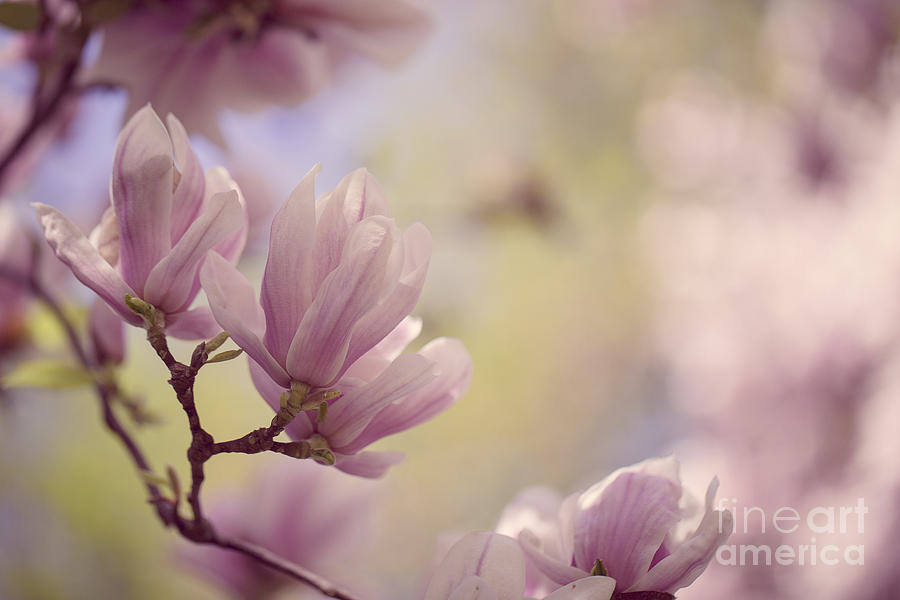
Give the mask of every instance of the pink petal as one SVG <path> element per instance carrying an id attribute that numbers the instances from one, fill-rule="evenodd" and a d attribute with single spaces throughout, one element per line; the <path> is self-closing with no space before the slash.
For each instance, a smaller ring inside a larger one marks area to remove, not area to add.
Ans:
<path id="1" fill-rule="evenodd" d="M 491 532 L 473 532 L 466 535 L 451 548 L 434 573 L 425 594 L 425 600 L 447 600 L 460 585 L 470 576 L 476 576 L 485 581 L 501 600 L 523 600 L 525 567 L 523 554 L 517 543 L 510 538 Z"/>
<path id="2" fill-rule="evenodd" d="M 181 122 L 173 114 L 167 114 L 166 121 L 171 138 L 174 153 L 174 157 L 181 175 L 172 197 L 171 230 L 171 244 L 175 245 L 187 230 L 190 225 L 198 216 L 201 212 L 206 194 L 206 182 L 202 168 L 190 144 L 187 132 Z"/>
<path id="3" fill-rule="evenodd" d="M 56 209 L 47 205 L 36 203 L 33 205 L 47 241 L 59 259 L 71 269 L 76 278 L 96 293 L 126 321 L 134 325 L 140 325 L 143 321 L 124 304 L 125 295 L 137 296 L 134 290 L 126 284 L 115 270 L 98 252 L 72 222 Z"/>
<path id="4" fill-rule="evenodd" d="M 403 462 L 405 454 L 398 452 L 363 452 L 352 455 L 347 455 L 336 453 L 335 467 L 344 472 L 351 475 L 373 479 L 382 477 L 389 468 Z"/>
<path id="5" fill-rule="evenodd" d="M 333 230 L 331 236 L 343 242 L 352 227 L 357 223 L 368 217 L 377 215 L 390 217 L 390 210 L 383 193 L 374 176 L 364 168 L 359 168 L 342 178 L 334 190 L 319 200 L 318 223 L 327 229 L 342 228 L 344 234 L 335 236 Z"/>
<path id="6" fill-rule="evenodd" d="M 564 561 L 567 565 L 571 563 L 572 552 L 571 543 L 567 543 L 561 530 L 560 513 L 563 500 L 556 491 L 546 487 L 538 486 L 527 488 L 518 494 L 503 510 L 494 529 L 497 532 L 517 539 L 520 533 L 526 530 L 534 534 L 539 542 L 541 553 Z M 556 586 L 528 559 L 526 563 L 526 593 L 532 595 Z"/>
<path id="7" fill-rule="evenodd" d="M 143 296 L 145 280 L 153 268 L 171 249 L 171 233 L 170 220 L 172 204 L 173 174 L 172 146 L 167 130 L 151 107 L 147 105 L 136 113 L 123 129 L 116 146 L 111 187 L 111 194 L 117 218 L 120 237 L 120 267 L 124 280 Z"/>
<path id="8" fill-rule="evenodd" d="M 332 448 L 339 452 L 351 453 L 365 446 L 355 443 L 355 438 L 363 431 L 376 414 L 387 406 L 429 383 L 438 375 L 438 369 L 434 362 L 418 354 L 404 354 L 394 360 L 388 368 L 372 382 L 353 390 L 345 391 L 344 396 L 330 407 L 328 417 L 318 430 L 327 437 Z"/>
<path id="9" fill-rule="evenodd" d="M 315 291 L 309 283 L 311 269 L 311 255 L 315 237 L 315 205 L 314 182 L 321 166 L 317 165 L 306 174 L 276 215 L 272 223 L 268 258 L 263 279 L 260 302 L 265 312 L 266 324 L 266 345 L 278 360 L 284 362 L 291 344 L 306 310 L 312 302 Z"/>
<path id="10" fill-rule="evenodd" d="M 284 388 L 289 388 L 291 380 L 289 376 L 271 355 L 260 339 L 264 326 L 265 318 L 259 305 L 256 300 L 252 286 L 236 268 L 224 258 L 215 253 L 209 253 L 200 271 L 200 278 L 214 316 L 221 327 L 230 334 L 235 343 L 264 368 L 271 378 Z"/>
<path id="11" fill-rule="evenodd" d="M 119 257 L 119 235 L 117 222 L 115 212 L 111 205 L 104 212 L 98 225 L 89 234 L 88 239 L 98 252 L 108 263 L 114 267 L 117 265 Z"/>
<path id="12" fill-rule="evenodd" d="M 610 600 L 615 589 L 616 581 L 609 577 L 594 576 L 580 579 L 562 587 L 547 596 L 544 600 Z"/>
<path id="13" fill-rule="evenodd" d="M 193 309 L 166 315 L 166 334 L 180 339 L 193 340 L 212 337 L 221 331 L 221 327 L 217 323 L 210 309 L 206 307 L 198 307 Z"/>
<path id="14" fill-rule="evenodd" d="M 680 518 L 678 506 L 682 488 L 669 478 L 640 472 L 624 472 L 615 476 L 611 483 L 601 482 L 588 490 L 580 497 L 575 520 L 575 563 L 584 570 L 589 569 L 597 559 L 603 560 L 610 575 L 616 579 L 622 589 L 627 589 L 642 575 L 648 571 L 652 560 L 669 530 Z"/>
<path id="15" fill-rule="evenodd" d="M 308 283 L 313 289 L 318 290 L 328 275 L 338 268 L 344 251 L 344 247 L 351 232 L 362 220 L 371 216 L 389 216 L 386 203 L 372 176 L 364 169 L 358 169 L 342 179 L 335 190 L 326 194 L 318 200 L 316 207 L 317 221 L 316 238 L 313 250 L 313 271 Z"/>
<path id="16" fill-rule="evenodd" d="M 718 547 L 727 540 L 733 529 L 733 518 L 731 512 L 712 510 L 715 494 L 718 487 L 718 481 L 715 477 L 708 487 L 706 498 L 706 512 L 694 535 L 675 548 L 672 554 L 663 559 L 635 582 L 627 591 L 661 591 L 673 593 L 679 589 L 690 585 L 706 568 L 712 559 Z"/>
<path id="17" fill-rule="evenodd" d="M 412 311 L 420 295 L 425 279 L 432 249 L 430 232 L 421 224 L 417 223 L 408 228 L 403 236 L 404 260 L 402 275 L 392 290 L 378 301 L 358 323 L 353 332 L 346 360 L 349 364 L 354 362 L 393 329 L 407 315 Z"/>
<path id="18" fill-rule="evenodd" d="M 240 227 L 233 233 L 215 246 L 214 250 L 232 263 L 236 264 L 242 253 L 247 242 L 249 225 L 248 208 L 243 193 L 235 181 L 223 167 L 215 167 L 208 170 L 206 174 L 206 191 L 207 203 L 216 194 L 233 190 L 237 193 L 243 216 Z"/>
<path id="19" fill-rule="evenodd" d="M 210 249 L 246 223 L 236 190 L 217 194 L 212 198 L 201 216 L 193 222 L 171 251 L 153 268 L 146 281 L 144 299 L 159 308 L 167 312 L 180 310 L 194 299 L 191 294 L 194 289 L 198 268 Z"/>
<path id="20" fill-rule="evenodd" d="M 575 581 L 586 576 L 588 572 L 571 565 L 571 560 L 563 561 L 558 558 L 549 556 L 541 546 L 541 542 L 534 533 L 526 529 L 519 534 L 518 539 L 521 547 L 525 554 L 544 575 L 557 584 L 562 585 Z"/>
<path id="21" fill-rule="evenodd" d="M 446 338 L 439 338 L 426 345 L 419 354 L 438 365 L 439 373 L 432 381 L 395 402 L 386 406 L 376 415 L 365 429 L 344 451 L 351 451 L 363 448 L 377 440 L 411 428 L 430 419 L 443 411 L 461 397 L 468 387 L 471 380 L 472 371 L 471 358 L 462 343 L 457 340 Z"/>
<path id="22" fill-rule="evenodd" d="M 377 344 L 373 348 L 371 352 L 376 353 L 389 361 L 391 361 L 398 357 L 411 342 L 418 337 L 422 330 L 423 322 L 421 318 L 412 316 L 407 316 L 386 336 Z"/>
<path id="23" fill-rule="evenodd" d="M 398 324 L 396 328 L 364 355 L 350 366 L 345 373 L 344 378 L 352 378 L 364 381 L 372 381 L 418 336 L 422 328 L 422 320 L 416 317 L 408 316 Z"/>
<path id="24" fill-rule="evenodd" d="M 366 55 L 385 64 L 397 64 L 420 46 L 431 29 L 429 18 L 418 4 L 405 0 L 396 0 L 377 2 L 335 2 L 328 0 L 316 0 L 302 3 L 285 3 L 279 6 L 279 20 L 313 28 L 330 44 Z"/>
<path id="25" fill-rule="evenodd" d="M 465 578 L 453 591 L 448 600 L 496 600 L 498 597 L 496 593 L 491 587 L 489 583 L 480 577 L 472 575 Z"/>
<path id="26" fill-rule="evenodd" d="M 306 99 L 328 82 L 333 71 L 330 49 L 318 40 L 312 40 L 307 36 L 285 27 L 270 27 L 252 44 L 228 44 L 222 53 L 225 57 L 216 91 L 220 97 L 211 99 L 222 105 L 221 97 L 227 98 L 228 106 L 248 112 L 255 111 L 273 104 L 293 106 Z"/>
<path id="27" fill-rule="evenodd" d="M 346 368 L 345 362 L 352 332 L 357 322 L 379 298 L 391 276 L 389 264 L 396 250 L 396 228 L 390 219 L 376 216 L 365 220 L 353 230 L 344 248 L 340 266 L 326 278 L 302 320 L 288 352 L 287 362 L 288 372 L 297 380 L 316 386 L 326 387 L 332 384 Z"/>

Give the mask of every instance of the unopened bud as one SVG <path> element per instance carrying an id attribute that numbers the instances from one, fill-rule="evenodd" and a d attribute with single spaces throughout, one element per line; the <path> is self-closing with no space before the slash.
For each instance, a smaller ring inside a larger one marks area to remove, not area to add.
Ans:
<path id="1" fill-rule="evenodd" d="M 211 339 L 206 342 L 205 347 L 206 352 L 209 353 L 213 352 L 223 345 L 225 341 L 227 341 L 230 336 L 229 332 L 223 331 Z"/>
<path id="2" fill-rule="evenodd" d="M 126 294 L 124 298 L 125 304 L 134 312 L 139 315 L 152 320 L 154 308 L 151 304 L 139 298 Z"/>
<path id="3" fill-rule="evenodd" d="M 206 360 L 206 364 L 228 361 L 238 357 L 243 353 L 243 349 L 237 349 L 233 350 L 227 350 L 219 353 L 215 355 Z"/>
<path id="4" fill-rule="evenodd" d="M 135 313 L 143 317 L 145 328 L 158 327 L 164 327 L 164 315 L 156 310 L 153 305 L 139 298 L 126 294 L 124 298 L 125 304 Z"/>

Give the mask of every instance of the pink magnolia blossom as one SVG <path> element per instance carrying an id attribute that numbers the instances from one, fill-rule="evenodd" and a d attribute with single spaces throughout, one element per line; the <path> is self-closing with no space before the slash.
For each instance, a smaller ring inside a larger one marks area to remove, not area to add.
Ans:
<path id="1" fill-rule="evenodd" d="M 258 303 L 251 285 L 230 263 L 212 255 L 200 273 L 215 318 L 251 359 L 251 374 L 261 395 L 278 411 L 284 390 L 305 387 L 308 396 L 329 403 L 324 420 L 318 411 L 302 411 L 287 429 L 294 440 L 307 440 L 334 453 L 339 469 L 363 476 L 376 477 L 401 458 L 396 453 L 358 453 L 361 449 L 378 439 L 421 423 L 453 403 L 469 385 L 471 360 L 460 342 L 444 338 L 432 341 L 416 354 L 400 354 L 418 333 L 420 322 L 405 318 L 416 303 L 424 281 L 431 250 L 430 233 L 419 223 L 402 232 L 395 224 L 374 178 L 362 168 L 345 177 L 334 191 L 316 201 L 313 188 L 318 166 L 304 177 L 273 221 L 267 262 Z"/>
<path id="2" fill-rule="evenodd" d="M 691 584 L 705 569 L 717 549 L 732 532 L 732 514 L 712 509 L 718 482 L 714 479 L 707 490 L 705 508 L 696 529 L 691 532 L 683 518 L 687 509 L 681 509 L 682 493 L 677 462 L 671 458 L 649 460 L 617 471 L 584 492 L 575 494 L 563 500 L 547 491 L 528 490 L 506 509 L 497 528 L 499 532 L 516 535 L 529 561 L 529 593 L 537 593 L 576 581 L 590 574 L 599 559 L 615 583 L 616 594 L 644 591 L 670 594 Z"/>
<path id="3" fill-rule="evenodd" d="M 60 260 L 68 266 L 79 280 L 94 291 L 123 319 L 133 325 L 141 325 L 143 320 L 124 303 L 127 294 L 155 306 L 169 335 L 189 339 L 215 334 L 216 326 L 207 307 L 189 309 L 200 288 L 198 270 L 211 249 L 226 261 L 236 261 L 242 250 L 246 236 L 246 211 L 236 185 L 223 169 L 212 169 L 204 174 L 190 146 L 185 130 L 174 116 L 169 115 L 165 126 L 150 106 L 146 106 L 128 122 L 118 138 L 110 187 L 111 205 L 89 238 L 58 210 L 43 204 L 34 205 L 48 242 Z"/>
<path id="4" fill-rule="evenodd" d="M 525 593 L 526 563 L 521 549 L 512 538 L 492 532 L 473 532 L 466 535 L 453 546 L 433 574 L 425 594 L 425 600 L 522 600 Z M 547 596 L 544 600 L 610 600 L 616 583 L 611 578 L 600 576 L 586 576 L 561 587 Z"/>
<path id="5" fill-rule="evenodd" d="M 139 2 L 137 7 L 104 28 L 104 39 L 99 58 L 87 74 L 87 80 L 119 84 L 129 89 L 129 115 L 149 100 L 161 110 L 178 114 L 190 131 L 198 131 L 222 146 L 223 142 L 216 118 L 220 107 L 251 113 L 271 105 L 294 106 L 309 97 L 326 83 L 337 66 L 357 54 L 388 64 L 398 63 L 419 45 L 428 29 L 426 15 L 409 0 L 278 0 L 249 3 L 196 0 L 181 2 Z"/>
<path id="6" fill-rule="evenodd" d="M 308 462 L 299 463 L 279 458 L 266 465 L 240 491 L 222 494 L 208 509 L 210 518 L 224 534 L 265 547 L 277 555 L 335 581 L 353 582 L 353 565 L 359 560 L 372 532 L 376 493 L 373 482 L 347 478 L 336 472 Z M 233 598 L 249 600 L 283 597 L 283 592 L 296 583 L 242 555 L 215 547 L 184 543 L 178 547 L 178 562 L 212 582 Z"/>

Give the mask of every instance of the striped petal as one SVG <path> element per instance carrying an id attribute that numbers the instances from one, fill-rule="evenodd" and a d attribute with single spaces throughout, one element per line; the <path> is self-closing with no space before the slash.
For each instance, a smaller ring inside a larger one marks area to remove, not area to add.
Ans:
<path id="1" fill-rule="evenodd" d="M 185 233 L 168 254 L 151 271 L 146 282 L 144 299 L 166 312 L 176 311 L 193 301 L 191 293 L 195 291 L 196 276 L 201 263 L 210 249 L 247 223 L 235 189 L 218 194 L 212 198 L 201 216 L 193 222 Z"/>
<path id="2" fill-rule="evenodd" d="M 622 589 L 628 589 L 649 569 L 652 560 L 668 532 L 680 519 L 678 504 L 681 494 L 680 486 L 667 477 L 641 472 L 628 471 L 615 476 L 611 483 L 601 482 L 580 496 L 574 527 L 575 564 L 586 571 L 598 559 L 603 560 L 610 575 L 616 579 Z"/>
<path id="3" fill-rule="evenodd" d="M 171 141 L 165 127 L 151 107 L 147 105 L 135 114 L 124 127 L 116 146 L 111 187 L 111 196 L 117 219 L 120 238 L 120 267 L 124 280 L 143 296 L 145 280 L 153 268 L 171 249 L 171 228 L 170 224 L 174 170 Z"/>
<path id="4" fill-rule="evenodd" d="M 353 442 L 379 412 L 392 403 L 423 387 L 437 376 L 438 370 L 434 362 L 418 354 L 406 354 L 399 357 L 377 378 L 368 384 L 345 393 L 329 410 L 329 416 L 320 427 L 320 432 L 327 437 L 332 448 L 338 451 L 351 453 L 362 446 Z M 354 449 L 349 452 L 345 447 Z"/>
<path id="5" fill-rule="evenodd" d="M 265 318 L 255 296 L 252 286 L 236 268 L 224 258 L 215 253 L 210 253 L 201 269 L 200 278 L 214 316 L 221 327 L 230 334 L 235 343 L 263 368 L 273 380 L 284 388 L 290 387 L 290 377 L 263 344 L 261 337 L 265 324 Z"/>
<path id="6" fill-rule="evenodd" d="M 514 540 L 505 536 L 491 532 L 473 532 L 466 535 L 451 548 L 433 575 L 425 594 L 425 600 L 447 600 L 471 576 L 479 577 L 494 591 L 500 600 L 522 600 L 524 589 L 525 563 L 522 552 Z"/>
<path id="7" fill-rule="evenodd" d="M 428 420 L 445 410 L 463 395 L 471 380 L 472 370 L 471 358 L 462 343 L 457 340 L 446 338 L 440 338 L 428 343 L 418 354 L 434 363 L 438 369 L 438 375 L 428 383 L 402 398 L 385 406 L 374 417 L 362 432 L 343 450 L 354 451 L 363 448 L 377 440 L 411 428 Z"/>
<path id="8" fill-rule="evenodd" d="M 200 214 L 206 194 L 206 182 L 202 168 L 190 144 L 187 132 L 181 122 L 173 114 L 167 114 L 166 123 L 170 134 L 175 158 L 180 174 L 176 187 L 173 193 L 171 219 L 171 244 L 175 245 L 187 230 L 190 225 Z"/>
<path id="9" fill-rule="evenodd" d="M 371 479 L 379 478 L 383 476 L 389 468 L 402 462 L 406 458 L 402 452 L 362 452 L 352 455 L 347 455 L 336 453 L 335 467 L 348 474 Z"/>
<path id="10" fill-rule="evenodd" d="M 707 490 L 704 516 L 694 534 L 674 549 L 670 555 L 664 558 L 636 581 L 627 591 L 647 590 L 668 592 L 672 593 L 691 584 L 706 569 L 718 547 L 727 540 L 733 529 L 733 517 L 730 512 L 713 510 L 713 505 L 718 485 L 718 479 L 714 478 Z"/>
<path id="11" fill-rule="evenodd" d="M 291 344 L 303 317 L 312 300 L 315 291 L 309 283 L 316 223 L 314 181 L 321 167 L 317 164 L 305 176 L 276 215 L 272 223 L 269 250 L 263 281 L 260 302 L 265 312 L 266 322 L 266 344 L 279 361 L 285 361 Z"/>
<path id="12" fill-rule="evenodd" d="M 138 296 L 135 292 L 100 254 L 83 233 L 58 210 L 45 204 L 35 203 L 33 205 L 47 241 L 59 259 L 71 269 L 76 278 L 96 293 L 126 321 L 134 325 L 142 325 L 142 320 L 124 304 L 125 295 Z"/>
<path id="13" fill-rule="evenodd" d="M 544 600 L 610 600 L 615 589 L 616 581 L 609 577 L 593 576 L 580 579 L 562 587 L 547 596 Z"/>
<path id="14" fill-rule="evenodd" d="M 332 384 L 344 371 L 351 334 L 356 324 L 382 294 L 391 275 L 388 265 L 397 249 L 396 227 L 391 220 L 383 217 L 371 217 L 357 226 L 351 234 L 344 248 L 340 266 L 326 278 L 302 320 L 289 349 L 286 363 L 288 371 L 294 379 L 316 386 L 326 387 Z"/>
<path id="15" fill-rule="evenodd" d="M 404 258 L 403 273 L 390 292 L 384 296 L 367 312 L 354 329 L 346 359 L 347 363 L 352 363 L 369 350 L 397 326 L 400 321 L 413 310 L 423 288 L 432 250 L 432 243 L 430 233 L 422 224 L 418 223 L 408 228 L 403 236 Z"/>

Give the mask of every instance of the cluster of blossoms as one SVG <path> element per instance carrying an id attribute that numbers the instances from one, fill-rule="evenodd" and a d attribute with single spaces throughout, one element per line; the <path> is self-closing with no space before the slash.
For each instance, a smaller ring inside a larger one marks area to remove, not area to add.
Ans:
<path id="1" fill-rule="evenodd" d="M 505 598 L 541 597 L 553 600 L 649 598 L 673 598 L 676 591 L 691 584 L 706 568 L 716 550 L 732 533 L 732 514 L 713 508 L 718 481 L 710 483 L 703 506 L 683 490 L 674 458 L 649 460 L 615 472 L 583 492 L 578 492 L 564 499 L 548 488 L 531 488 L 522 492 L 504 511 L 494 532 L 479 532 L 466 535 L 452 547 L 436 571 L 426 592 L 426 600 L 469 598 Z"/>
<path id="2" fill-rule="evenodd" d="M 218 112 L 225 108 L 251 113 L 271 105 L 294 106 L 325 86 L 337 67 L 353 56 L 364 56 L 389 65 L 399 62 L 421 43 L 429 29 L 426 14 L 409 0 L 383 0 L 371 3 L 349 0 L 199 0 L 155 2 L 136 0 L 128 12 L 103 27 L 103 44 L 97 61 L 83 76 L 84 81 L 123 86 L 130 92 L 129 116 L 151 101 L 161 112 L 177 114 L 189 131 L 201 133 L 219 144 L 224 143 L 217 121 Z"/>
<path id="3" fill-rule="evenodd" d="M 246 241 L 247 213 L 243 196 L 223 168 L 203 172 L 179 121 L 170 115 L 165 126 L 148 105 L 127 122 L 117 144 L 110 190 L 111 206 L 88 238 L 61 213 L 48 205 L 34 205 L 47 239 L 59 258 L 125 322 L 142 327 L 146 320 L 134 311 L 137 302 L 153 306 L 153 324 L 173 336 L 191 339 L 210 337 L 223 327 L 250 358 L 254 384 L 277 412 L 290 402 L 295 416 L 287 433 L 307 446 L 314 456 L 346 472 L 374 478 L 402 459 L 401 454 L 360 452 L 370 443 L 428 420 L 455 402 L 467 388 L 471 375 L 471 361 L 460 341 L 444 338 L 434 340 L 415 353 L 401 353 L 421 330 L 421 322 L 408 316 L 421 292 L 431 252 L 430 234 L 420 223 L 401 231 L 389 215 L 388 207 L 373 177 L 363 169 L 350 174 L 333 191 L 316 199 L 313 185 L 318 166 L 305 176 L 273 220 L 260 300 L 255 299 L 252 285 L 234 267 Z M 191 307 L 202 285 L 212 307 Z M 115 348 L 108 353 L 117 356 L 115 341 L 99 339 L 98 345 Z"/>
<path id="4" fill-rule="evenodd" d="M 348 174 L 332 191 L 316 197 L 317 165 L 304 176 L 271 222 L 267 260 L 259 293 L 237 267 L 251 234 L 249 201 L 225 168 L 203 170 L 187 136 L 195 131 L 224 146 L 217 119 L 222 108 L 250 112 L 272 104 L 293 106 L 319 89 L 338 65 L 360 54 L 388 64 L 401 60 L 417 45 L 428 25 L 423 13 L 406 0 L 367 3 L 356 0 L 207 0 L 124 2 L 104 18 L 97 1 L 70 5 L 63 0 L 38 7 L 43 31 L 64 23 L 73 40 L 73 70 L 91 33 L 104 32 L 98 60 L 85 72 L 60 76 L 60 100 L 72 82 L 121 86 L 129 91 L 128 119 L 115 147 L 108 208 L 87 236 L 57 208 L 36 202 L 37 219 L 53 252 L 97 297 L 89 316 L 90 347 L 79 356 L 98 388 L 109 422 L 112 418 L 106 369 L 124 362 L 124 324 L 144 328 L 172 375 L 171 382 L 191 424 L 192 490 L 187 496 L 194 518 L 183 517 L 177 473 L 169 472 L 174 501 L 160 496 L 158 483 L 147 483 L 161 520 L 191 540 L 234 549 L 217 536 L 219 526 L 314 571 L 343 578 L 334 567 L 358 547 L 357 524 L 366 518 L 365 502 L 334 487 L 337 475 L 316 465 L 283 463 L 252 486 L 252 494 L 210 510 L 216 529 L 202 515 L 199 496 L 203 464 L 231 442 L 217 443 L 200 425 L 195 408 L 178 387 L 210 359 L 205 350 L 224 342 L 224 329 L 248 358 L 252 382 L 276 415 L 271 425 L 232 441 L 253 440 L 255 453 L 270 450 L 321 463 L 363 478 L 378 478 L 403 458 L 399 453 L 365 451 L 375 441 L 419 425 L 454 404 L 468 388 L 472 373 L 471 359 L 459 340 L 438 337 L 415 352 L 404 352 L 422 330 L 422 321 L 410 315 L 419 298 L 431 257 L 431 235 L 422 224 L 399 228 L 374 177 L 363 168 Z M 549 600 L 670 600 L 704 571 L 716 550 L 732 532 L 731 513 L 713 509 L 718 482 L 712 480 L 703 503 L 684 493 L 674 459 L 657 459 L 623 469 L 586 490 L 564 499 L 547 489 L 528 489 L 505 510 L 495 530 L 462 536 L 437 567 L 425 593 L 426 600 L 545 598 Z M 277 593 L 285 582 L 249 558 L 216 548 L 191 548 L 182 557 L 239 598 L 258 598 Z M 0 258 L 32 276 L 32 243 L 0 212 Z M 0 283 L 0 335 L 12 328 L 22 311 L 25 287 Z M 189 367 L 175 361 L 164 338 L 214 339 L 199 346 Z M 36 64 L 56 54 L 50 39 L 36 34 L 28 51 Z M 261 450 L 259 431 L 272 433 Z M 283 430 L 293 442 L 275 442 Z M 247 514 L 259 511 L 263 518 L 251 522 Z M 149 102 L 169 116 L 161 120 Z"/>
<path id="5" fill-rule="evenodd" d="M 85 236 L 58 210 L 39 204 L 35 208 L 50 246 L 74 274 L 103 300 L 92 312 L 95 351 L 100 362 L 121 362 L 121 323 L 151 327 L 185 338 L 210 336 L 221 326 L 249 356 L 253 383 L 279 416 L 287 411 L 286 433 L 311 457 L 351 474 L 377 478 L 402 457 L 396 453 L 362 452 L 373 441 L 422 423 L 451 405 L 467 388 L 471 375 L 471 360 L 460 341 L 438 338 L 413 354 L 402 351 L 421 331 L 421 321 L 409 316 L 420 294 L 431 253 L 430 233 L 419 223 L 402 231 L 391 217 L 384 196 L 370 173 L 362 169 L 347 175 L 333 191 L 315 198 L 316 166 L 303 178 L 273 220 L 266 266 L 258 301 L 251 283 L 234 266 L 246 241 L 247 213 L 243 196 L 223 169 L 211 169 L 204 175 L 178 120 L 170 115 L 165 125 L 148 105 L 127 123 L 116 147 L 110 207 L 90 236 Z M 699 506 L 683 495 L 674 459 L 658 459 L 619 471 L 587 490 L 563 500 L 548 490 L 528 490 L 506 510 L 495 532 L 472 533 L 457 543 L 437 570 L 425 596 L 429 599 L 474 597 L 522 598 L 525 594 L 558 600 L 623 598 L 641 591 L 667 598 L 694 581 L 731 530 L 731 514 L 711 509 L 717 485 L 713 480 L 693 531 L 685 522 Z M 201 287 L 206 293 L 210 307 L 192 307 Z M 249 574 L 234 589 L 257 589 Z M 149 305 L 154 309 L 140 317 L 134 309 Z M 250 537 L 273 537 L 269 530 Z M 229 567 L 229 578 L 240 573 Z"/>

